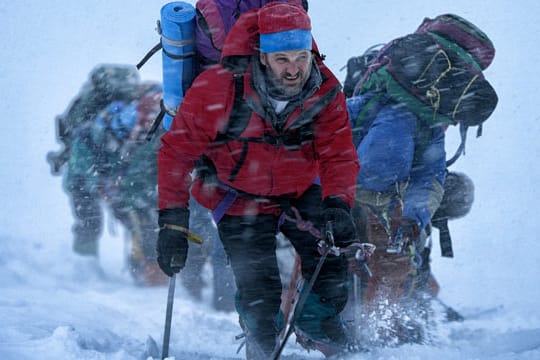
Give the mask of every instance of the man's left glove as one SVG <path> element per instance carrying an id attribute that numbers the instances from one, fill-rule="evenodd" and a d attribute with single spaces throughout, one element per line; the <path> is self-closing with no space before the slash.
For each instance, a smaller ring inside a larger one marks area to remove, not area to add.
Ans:
<path id="1" fill-rule="evenodd" d="M 189 223 L 189 210 L 185 208 L 176 208 L 174 209 L 163 209 L 159 211 L 158 225 L 160 229 L 157 244 L 157 261 L 160 268 L 166 275 L 171 276 L 180 271 L 185 265 L 188 250 L 187 235 Z"/>
<path id="2" fill-rule="evenodd" d="M 342 248 L 347 246 L 357 241 L 356 229 L 352 218 L 349 205 L 338 197 L 334 196 L 329 196 L 324 199 L 323 204 L 323 210 L 322 214 L 324 227 L 328 222 L 332 223 L 335 245 Z"/>

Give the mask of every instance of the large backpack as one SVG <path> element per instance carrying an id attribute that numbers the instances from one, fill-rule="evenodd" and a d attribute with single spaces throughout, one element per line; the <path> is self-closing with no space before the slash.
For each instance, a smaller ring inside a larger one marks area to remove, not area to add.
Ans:
<path id="1" fill-rule="evenodd" d="M 88 80 L 82 87 L 63 114 L 57 117 L 57 128 L 58 138 L 67 145 L 72 139 L 75 130 L 93 120 L 97 113 L 107 105 L 113 101 L 117 100 L 122 101 L 127 101 L 135 98 L 134 89 L 136 89 L 140 81 L 139 75 L 135 67 L 129 65 L 113 64 L 99 64 L 88 74 Z"/>
<path id="2" fill-rule="evenodd" d="M 382 96 L 391 101 L 405 104 L 410 111 L 414 113 L 424 125 L 431 126 L 459 125 L 462 139 L 458 149 L 453 157 L 446 161 L 447 167 L 451 166 L 464 151 L 467 129 L 471 126 L 478 126 L 478 136 L 480 136 L 483 122 L 489 118 L 496 106 L 498 99 L 494 90 L 482 73 L 492 62 L 495 52 L 494 46 L 485 33 L 468 21 L 456 15 L 448 14 L 438 16 L 433 19 L 426 18 L 414 33 L 394 40 L 384 45 L 380 44 L 369 48 L 364 54 L 348 60 L 344 90 L 346 97 L 371 92 L 378 93 L 365 106 L 356 120 L 357 127 L 377 114 Z M 453 257 L 451 238 L 447 220 L 465 216 L 470 210 L 474 197 L 474 184 L 465 174 L 449 172 L 445 186 L 445 195 L 440 207 L 434 215 L 432 221 L 433 226 L 439 228 L 442 256 Z"/>
<path id="3" fill-rule="evenodd" d="M 485 33 L 468 21 L 456 15 L 446 14 L 432 19 L 426 18 L 414 33 L 396 39 L 388 43 L 375 54 L 368 52 L 364 56 L 348 62 L 347 86 L 350 90 L 350 82 L 362 76 L 353 90 L 355 95 L 371 92 L 382 94 L 392 101 L 403 104 L 427 126 L 438 126 L 459 125 L 462 141 L 455 155 L 448 162 L 449 166 L 464 152 L 467 129 L 471 126 L 478 126 L 478 136 L 480 136 L 483 122 L 488 119 L 496 107 L 498 100 L 495 90 L 481 73 L 491 64 L 495 51 L 494 46 Z M 366 63 L 371 60 L 369 64 L 353 72 L 354 65 Z M 373 101 L 380 99 L 375 97 Z"/>
<path id="4" fill-rule="evenodd" d="M 184 93 L 189 87 L 194 77 L 210 66 L 219 63 L 224 43 L 228 33 L 241 14 L 249 10 L 260 8 L 268 3 L 278 1 L 291 3 L 301 6 L 307 11 L 308 7 L 308 0 L 198 0 L 195 5 L 195 27 L 193 37 L 191 37 L 190 21 L 191 5 L 181 2 L 174 2 L 166 4 L 162 9 L 162 21 L 158 23 L 158 31 L 161 36 L 160 43 L 153 47 L 136 66 L 139 70 L 158 50 L 163 49 L 163 76 L 164 98 L 161 102 L 161 111 L 153 123 L 147 135 L 147 140 L 151 139 L 161 122 L 165 118 L 163 126 L 167 131 L 179 107 Z M 171 39 L 167 38 L 163 24 L 165 19 L 170 26 L 169 32 L 176 38 Z M 183 78 L 180 85 L 177 77 Z M 169 104 L 164 97 L 169 97 Z M 190 51 L 195 43 L 194 51 Z"/>
<path id="5" fill-rule="evenodd" d="M 162 93 L 161 84 L 151 81 L 145 81 L 134 87 L 133 92 L 134 98 L 129 101 L 120 102 L 120 110 L 118 114 L 114 114 L 107 125 L 107 129 L 114 137 L 126 142 L 130 146 L 138 146 L 137 143 L 143 141 L 154 119 L 160 110 L 160 101 Z"/>
<path id="6" fill-rule="evenodd" d="M 136 68 L 130 65 L 116 64 L 99 64 L 92 69 L 88 76 L 88 80 L 84 83 L 79 92 L 70 103 L 64 113 L 57 116 L 55 120 L 57 140 L 61 142 L 63 148 L 56 152 L 52 151 L 47 154 L 47 160 L 51 167 L 51 173 L 58 176 L 61 172 L 61 169 L 68 159 L 72 142 L 77 136 L 78 130 L 91 124 L 98 113 L 109 104 L 114 101 L 130 101 L 137 97 L 135 91 L 140 81 L 139 74 Z"/>
<path id="7" fill-rule="evenodd" d="M 162 91 L 160 83 L 150 81 L 146 81 L 130 86 L 130 97 L 117 98 L 101 107 L 95 116 L 77 131 L 76 135 L 79 141 L 85 142 L 97 158 L 105 158 L 107 153 L 121 153 L 122 163 L 127 163 L 128 153 L 135 148 L 139 147 L 141 142 L 145 142 L 144 138 L 153 120 L 160 109 L 159 103 Z"/>

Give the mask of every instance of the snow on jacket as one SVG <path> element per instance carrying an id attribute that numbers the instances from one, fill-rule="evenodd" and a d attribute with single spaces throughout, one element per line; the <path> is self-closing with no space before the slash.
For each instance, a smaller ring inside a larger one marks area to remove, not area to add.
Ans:
<path id="1" fill-rule="evenodd" d="M 347 99 L 347 106 L 355 133 L 354 140 L 362 167 L 357 177 L 358 195 L 364 203 L 368 199 L 383 199 L 397 196 L 396 190 L 401 188 L 403 204 L 402 214 L 416 221 L 421 229 L 425 228 L 442 199 L 445 174 L 445 129 L 441 127 L 430 128 L 421 125 L 416 116 L 401 105 L 391 102 L 384 103 L 379 109 L 374 117 L 367 116 L 356 128 L 359 112 L 375 94 L 369 93 L 364 95 Z M 373 207 L 377 207 L 376 203 L 368 203 Z M 387 209 L 391 215 L 391 210 Z"/>
<path id="2" fill-rule="evenodd" d="M 239 197 L 226 212 L 232 215 L 270 213 L 278 211 L 274 197 L 298 198 L 320 177 L 323 197 L 338 196 L 351 206 L 354 199 L 355 180 L 359 167 L 344 98 L 338 80 L 322 63 L 319 57 L 308 82 L 313 88 L 303 90 L 304 97 L 288 106 L 279 116 L 288 115 L 280 120 L 284 124 L 279 132 L 273 124 L 276 116 L 260 86 L 255 87 L 253 83 L 261 84 L 255 68 L 259 66 L 256 59 L 258 43 L 257 10 L 243 14 L 229 34 L 223 50 L 222 63 L 228 64 L 228 68 L 218 65 L 207 70 L 197 77 L 185 97 L 169 131 L 163 137 L 158 159 L 159 208 L 187 207 L 192 179 L 191 174 L 197 159 L 204 155 L 212 161 L 217 171 L 218 183 L 203 183 L 199 178 L 193 185 L 192 193 L 203 206 L 213 210 L 226 193 L 223 187 L 230 187 L 258 198 Z M 234 69 L 244 71 L 244 98 L 252 112 L 249 123 L 241 136 L 259 141 L 215 143 L 218 132 L 224 128 L 232 111 L 234 99 L 234 73 L 229 70 L 232 64 L 248 64 Z M 311 133 L 301 143 L 292 147 L 260 141 L 265 136 L 293 139 L 307 128 Z M 240 159 L 242 164 L 235 177 L 231 176 Z M 247 153 L 242 152 L 247 145 Z"/>

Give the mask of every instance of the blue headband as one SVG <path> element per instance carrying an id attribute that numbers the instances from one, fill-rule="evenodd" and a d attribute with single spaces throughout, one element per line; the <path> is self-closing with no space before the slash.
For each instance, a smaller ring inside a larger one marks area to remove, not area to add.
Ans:
<path id="1" fill-rule="evenodd" d="M 312 38 L 310 30 L 290 30 L 286 31 L 267 34 L 260 34 L 260 51 L 264 53 L 269 53 L 282 51 L 299 50 L 312 50 Z"/>

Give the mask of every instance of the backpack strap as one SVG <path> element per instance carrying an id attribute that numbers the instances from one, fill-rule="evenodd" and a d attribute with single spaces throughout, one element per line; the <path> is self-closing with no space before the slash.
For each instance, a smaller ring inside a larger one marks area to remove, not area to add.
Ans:
<path id="1" fill-rule="evenodd" d="M 467 126 L 462 122 L 461 122 L 459 127 L 461 140 L 460 144 L 454 155 L 453 155 L 451 159 L 447 160 L 446 165 L 446 167 L 450 167 L 461 155 L 461 154 L 465 154 L 465 146 L 467 135 L 468 126 Z M 482 125 L 481 123 L 478 127 L 476 137 L 480 137 L 482 134 Z"/>
<path id="2" fill-rule="evenodd" d="M 230 117 L 223 130 L 219 132 L 213 143 L 221 144 L 232 141 L 239 141 L 243 143 L 242 151 L 236 164 L 229 177 L 230 182 L 234 180 L 243 165 L 246 158 L 250 142 L 262 142 L 278 146 L 284 145 L 290 147 L 300 146 L 300 144 L 313 140 L 313 133 L 311 119 L 325 107 L 339 93 L 340 89 L 339 85 L 336 86 L 304 110 L 299 118 L 294 123 L 290 125 L 289 130 L 296 130 L 294 135 L 278 132 L 278 134 L 266 134 L 261 137 L 240 137 L 248 125 L 253 111 L 261 113 L 257 109 L 253 110 L 243 98 L 244 88 L 244 78 L 243 73 L 236 73 L 233 75 L 235 83 L 235 95 L 233 107 Z"/>
<path id="3" fill-rule="evenodd" d="M 234 85 L 234 101 L 230 116 L 224 128 L 217 134 L 216 138 L 213 142 L 217 144 L 227 142 L 238 139 L 247 126 L 252 112 L 247 103 L 243 101 L 244 85 L 244 77 L 243 73 L 233 73 Z M 227 196 L 218 204 L 213 216 L 216 222 L 220 219 L 228 208 L 233 203 L 239 193 L 232 188 L 228 190 Z M 210 160 L 203 155 L 197 162 L 198 171 L 202 178 L 212 177 L 213 181 L 218 181 L 214 177 L 215 168 L 209 164 Z M 246 158 L 248 145 L 245 141 L 241 157 L 238 161 L 235 167 L 231 172 L 229 179 L 233 182 Z"/>
<path id="4" fill-rule="evenodd" d="M 244 162 L 247 155 L 249 141 L 260 141 L 275 144 L 279 143 L 276 139 L 266 137 L 262 139 L 255 139 L 249 138 L 241 139 L 240 136 L 247 126 L 250 120 L 252 114 L 252 110 L 243 98 L 244 88 L 244 77 L 243 73 L 234 73 L 233 78 L 235 83 L 234 100 L 233 107 L 228 121 L 223 130 L 219 132 L 213 143 L 223 143 L 235 140 L 243 140 L 243 147 L 241 155 L 234 168 L 228 178 L 232 183 L 239 172 Z M 197 170 L 199 177 L 215 183 L 222 189 L 226 190 L 226 194 L 211 213 L 216 224 L 222 217 L 238 197 L 249 198 L 253 199 L 260 198 L 259 196 L 243 192 L 221 183 L 217 179 L 215 172 L 216 171 L 210 159 L 203 155 L 197 162 Z M 340 90 L 337 86 L 329 95 L 320 100 L 321 101 L 307 111 L 313 115 L 334 98 Z M 280 196 L 266 197 L 282 204 L 284 198 Z"/>
<path id="5" fill-rule="evenodd" d="M 214 143 L 223 143 L 238 139 L 240 135 L 247 127 L 252 111 L 243 99 L 244 89 L 244 75 L 240 73 L 233 74 L 235 91 L 234 92 L 234 102 L 229 119 L 224 128 L 218 133 Z"/>
<path id="6" fill-rule="evenodd" d="M 436 220 L 432 220 L 432 225 L 439 229 L 439 239 L 441 252 L 441 256 L 451 258 L 454 256 L 451 237 L 448 225 L 448 219 L 446 218 Z"/>

